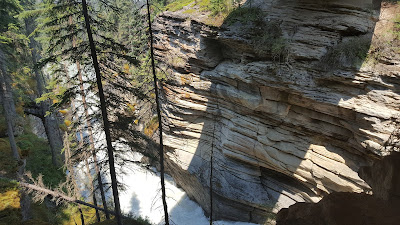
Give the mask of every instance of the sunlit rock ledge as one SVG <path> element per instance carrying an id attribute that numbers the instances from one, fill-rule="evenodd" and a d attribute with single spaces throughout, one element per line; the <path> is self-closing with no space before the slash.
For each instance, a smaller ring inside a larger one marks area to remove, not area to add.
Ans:
<path id="1" fill-rule="evenodd" d="M 247 221 L 259 223 L 273 223 L 276 212 L 297 202 L 316 202 L 329 193 L 337 191 L 371 193 L 371 187 L 357 175 L 360 166 L 367 166 L 391 152 L 384 145 L 394 131 L 400 114 L 399 80 L 400 76 L 400 57 L 387 46 L 379 57 L 373 54 L 388 36 L 387 32 L 398 8 L 388 4 L 365 1 L 306 1 L 290 0 L 280 1 L 264 0 L 252 2 L 252 6 L 261 9 L 260 18 L 255 21 L 240 21 L 226 22 L 220 27 L 210 26 L 182 12 L 166 12 L 156 18 L 154 25 L 156 56 L 167 73 L 167 78 L 162 87 L 163 112 L 166 130 L 164 136 L 167 149 L 167 167 L 170 174 L 181 187 L 209 213 L 210 157 L 213 151 L 213 178 L 214 216 L 219 219 Z M 281 37 L 269 40 L 268 32 L 275 32 L 268 26 L 274 26 Z M 278 53 L 266 45 L 274 45 L 274 41 L 281 41 Z"/>

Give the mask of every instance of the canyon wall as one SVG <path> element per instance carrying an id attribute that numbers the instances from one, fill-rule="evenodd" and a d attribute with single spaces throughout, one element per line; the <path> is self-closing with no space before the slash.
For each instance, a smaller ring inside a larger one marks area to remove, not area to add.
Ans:
<path id="1" fill-rule="evenodd" d="M 386 146 L 395 129 L 399 117 L 400 95 L 400 57 L 398 53 L 398 40 L 393 35 L 393 18 L 399 7 L 391 3 L 378 3 L 374 1 L 252 0 L 250 9 L 247 2 L 234 12 L 219 26 L 209 25 L 218 22 L 205 12 L 200 12 L 194 2 L 178 12 L 165 12 L 156 18 L 154 24 L 156 57 L 167 77 L 162 87 L 163 114 L 168 172 L 183 189 L 209 213 L 210 207 L 209 194 L 211 165 L 213 169 L 212 179 L 214 219 L 249 221 L 257 223 L 273 223 L 277 211 L 298 202 L 316 202 L 329 193 L 339 191 L 363 193 L 371 193 L 371 188 L 357 173 L 360 167 L 369 165 L 391 152 Z"/>

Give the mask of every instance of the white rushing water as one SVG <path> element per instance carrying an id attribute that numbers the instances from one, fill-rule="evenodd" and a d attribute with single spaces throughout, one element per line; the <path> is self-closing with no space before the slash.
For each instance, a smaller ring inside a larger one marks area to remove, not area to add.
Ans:
<path id="1" fill-rule="evenodd" d="M 133 163 L 124 166 L 122 170 L 120 166 L 116 164 L 116 170 L 118 173 L 118 181 L 124 184 L 125 190 L 119 190 L 120 203 L 123 213 L 131 215 L 135 217 L 147 218 L 153 224 L 157 225 L 164 224 L 164 215 L 161 196 L 161 186 L 159 173 L 154 169 L 150 170 Z M 195 202 L 191 200 L 183 190 L 177 187 L 171 176 L 165 175 L 167 202 L 171 224 L 180 225 L 209 225 L 209 218 L 206 217 L 202 208 Z M 84 184 L 87 179 L 82 169 L 78 169 L 76 174 L 80 175 L 81 194 L 90 202 L 89 193 Z M 238 222 L 226 221 L 215 221 L 213 225 L 256 225 L 253 223 Z M 139 161 L 143 157 L 138 153 L 129 154 L 129 150 L 127 153 L 133 161 Z M 109 204 L 112 204 L 112 194 L 110 188 L 106 194 Z M 104 181 L 110 182 L 110 176 L 107 171 L 102 176 Z M 98 158 L 103 160 L 106 155 L 105 152 L 98 153 Z M 114 147 L 119 148 L 127 148 L 119 144 L 114 143 Z"/>
<path id="2" fill-rule="evenodd" d="M 160 181 L 159 174 L 136 165 L 134 165 L 130 166 L 128 175 L 123 176 L 121 180 L 127 187 L 125 191 L 120 192 L 121 209 L 125 213 L 129 213 L 135 216 L 139 216 L 143 218 L 148 218 L 149 221 L 154 224 L 163 224 L 164 216 L 161 198 Z M 181 189 L 177 187 L 170 176 L 166 176 L 166 189 L 168 210 L 173 224 L 180 225 L 208 225 L 209 221 L 201 207 L 195 202 L 189 199 L 185 192 Z M 252 223 L 219 221 L 215 221 L 214 225 L 255 225 Z"/>

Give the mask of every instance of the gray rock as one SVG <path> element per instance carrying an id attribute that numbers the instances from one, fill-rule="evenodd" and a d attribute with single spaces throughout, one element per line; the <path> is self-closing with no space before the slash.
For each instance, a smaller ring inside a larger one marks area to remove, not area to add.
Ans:
<path id="1" fill-rule="evenodd" d="M 381 157 L 391 152 L 384 145 L 395 129 L 400 107 L 399 83 L 400 69 L 394 65 L 400 64 L 399 58 L 396 54 L 388 61 L 378 61 L 372 64 L 365 58 L 353 55 L 355 51 L 363 51 L 359 55 L 366 55 L 369 47 L 375 43 L 374 38 L 384 34 L 373 31 L 384 23 L 376 18 L 392 16 L 387 8 L 371 9 L 369 1 L 308 1 L 287 0 L 283 1 L 259 0 L 258 4 L 264 15 L 262 26 L 278 26 L 285 43 L 280 53 L 256 49 L 261 46 L 245 33 L 252 29 L 268 30 L 268 27 L 257 27 L 252 23 L 236 23 L 219 27 L 208 26 L 199 19 L 186 16 L 180 12 L 166 12 L 155 19 L 156 58 L 168 68 L 169 74 L 162 93 L 164 118 L 169 127 L 164 135 L 165 144 L 168 149 L 167 168 L 178 184 L 209 213 L 210 155 L 212 149 L 214 160 L 213 195 L 215 199 L 214 218 L 247 221 L 259 223 L 273 223 L 275 213 L 297 202 L 317 202 L 324 196 L 334 191 L 370 193 L 372 188 L 356 173 L 360 167 L 370 165 Z"/>

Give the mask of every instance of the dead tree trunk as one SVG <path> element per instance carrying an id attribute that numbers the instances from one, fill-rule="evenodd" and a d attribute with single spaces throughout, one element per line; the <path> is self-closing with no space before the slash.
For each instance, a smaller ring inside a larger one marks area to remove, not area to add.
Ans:
<path id="1" fill-rule="evenodd" d="M 98 206 L 97 202 L 96 193 L 94 186 L 94 182 L 93 178 L 91 174 L 89 165 L 88 158 L 90 158 L 90 154 L 86 154 L 85 159 L 84 158 L 85 163 L 86 171 L 88 178 L 89 181 L 88 181 L 92 195 L 93 203 L 96 207 Z M 80 140 L 79 141 L 80 149 L 82 149 L 83 143 L 83 136 L 82 131 L 83 130 L 79 129 Z M 99 210 L 97 209 L 95 209 L 96 218 L 97 222 L 100 222 L 100 217 Z M 107 214 L 105 215 L 109 215 L 108 212 L 104 212 Z M 106 208 L 105 207 L 106 211 L 109 210 Z M 109 219 L 108 217 L 107 219 Z"/>
<path id="2" fill-rule="evenodd" d="M 50 116 L 44 117 L 44 126 L 47 137 L 48 137 L 48 141 L 50 146 L 52 159 L 52 164 L 57 167 L 61 166 L 60 158 L 61 154 L 61 151 L 63 147 L 62 142 L 62 136 L 59 129 L 58 121 L 56 117 L 52 115 L 48 115 Z M 45 106 L 41 106 L 42 110 L 46 109 L 47 107 Z M 45 103 L 43 103 L 43 105 L 48 105 Z"/>
<path id="3" fill-rule="evenodd" d="M 68 175 L 71 180 L 72 184 L 73 184 L 73 188 L 72 192 L 75 198 L 78 199 L 80 198 L 80 191 L 77 184 L 76 180 L 75 173 L 73 166 L 73 164 L 71 160 L 71 156 L 72 156 L 70 147 L 69 136 L 67 131 L 65 131 L 64 140 L 65 162 L 65 166 L 69 173 Z M 83 225 L 85 224 L 84 219 L 84 217 L 80 206 L 78 206 L 80 214 L 81 220 L 81 224 Z"/>
<path id="4" fill-rule="evenodd" d="M 93 204 L 96 206 L 98 206 L 97 201 L 96 194 L 93 182 L 94 182 L 93 177 L 91 175 L 90 169 L 88 161 L 88 159 L 85 159 L 85 164 L 88 176 L 89 182 L 90 187 L 93 201 Z M 100 221 L 100 216 L 98 211 L 96 208 L 96 218 L 99 223 Z M 110 215 L 107 213 L 106 211 L 106 215 Z"/>
<path id="5" fill-rule="evenodd" d="M 103 205 L 103 207 L 107 210 L 105 211 L 106 219 L 110 219 L 110 217 L 108 213 L 107 212 L 108 207 L 107 206 L 105 195 L 101 173 L 100 169 L 98 165 L 98 162 L 95 149 L 93 134 L 92 125 L 89 118 L 89 113 L 87 104 L 86 99 L 86 93 L 85 93 L 83 80 L 80 66 L 79 62 L 76 62 L 78 73 L 78 77 L 80 84 L 80 92 L 82 100 L 82 104 L 84 108 L 86 123 L 87 128 L 89 137 L 90 149 L 91 153 L 93 157 L 95 170 L 97 175 L 97 180 L 100 192 Z"/>

